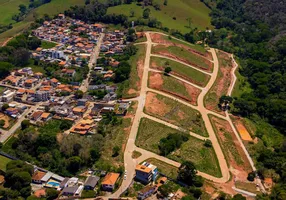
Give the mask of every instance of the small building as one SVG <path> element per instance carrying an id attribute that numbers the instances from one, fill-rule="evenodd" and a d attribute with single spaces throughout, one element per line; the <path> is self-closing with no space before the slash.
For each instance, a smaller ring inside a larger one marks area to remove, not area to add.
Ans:
<path id="1" fill-rule="evenodd" d="M 36 101 L 48 101 L 50 97 L 50 92 L 48 91 L 44 91 L 40 90 L 42 91 L 37 91 L 35 94 Z"/>
<path id="2" fill-rule="evenodd" d="M 143 184 L 147 184 L 153 181 L 155 181 L 158 175 L 158 168 L 154 165 L 150 164 L 146 162 L 145 162 L 141 165 L 137 165 L 135 170 L 136 174 L 135 178 L 139 181 L 143 183 Z"/>
<path id="3" fill-rule="evenodd" d="M 42 179 L 46 174 L 47 173 L 39 170 L 36 170 L 32 176 L 32 182 L 38 184 L 42 184 Z"/>
<path id="4" fill-rule="evenodd" d="M 94 190 L 94 189 L 96 186 L 100 178 L 96 176 L 89 176 L 86 180 L 84 184 L 84 189 L 87 190 Z"/>
<path id="5" fill-rule="evenodd" d="M 70 187 L 65 187 L 62 191 L 62 195 L 65 196 L 73 196 L 77 193 L 76 192 L 79 188 L 79 186 L 74 186 Z"/>
<path id="6" fill-rule="evenodd" d="M 50 120 L 52 116 L 51 113 L 43 112 L 45 113 L 42 113 L 41 117 L 40 117 L 42 121 L 46 121 L 45 122 L 49 120 L 49 118 Z"/>
<path id="7" fill-rule="evenodd" d="M 87 106 L 88 100 L 89 99 L 79 99 L 77 103 L 77 106 Z"/>
<path id="8" fill-rule="evenodd" d="M 138 194 L 138 198 L 139 200 L 143 200 L 150 196 L 156 192 L 157 188 L 156 186 L 146 186 L 146 187 L 139 191 Z"/>
<path id="9" fill-rule="evenodd" d="M 113 191 L 115 187 L 115 185 L 120 175 L 119 173 L 108 173 L 103 180 L 101 185 L 103 190 L 108 191 Z"/>
<path id="10" fill-rule="evenodd" d="M 8 107 L 10 108 L 7 108 L 5 112 L 8 114 L 6 115 L 12 116 L 16 116 L 20 113 L 19 112 L 17 108 Z"/>
<path id="11" fill-rule="evenodd" d="M 32 120 L 37 121 L 39 118 L 40 120 L 40 118 L 43 113 L 42 111 L 36 111 L 32 114 L 31 118 Z"/>

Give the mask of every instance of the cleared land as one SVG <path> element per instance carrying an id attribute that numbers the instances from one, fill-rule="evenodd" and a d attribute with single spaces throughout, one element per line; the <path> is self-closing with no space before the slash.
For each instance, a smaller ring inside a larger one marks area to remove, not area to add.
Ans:
<path id="1" fill-rule="evenodd" d="M 226 157 L 228 163 L 231 167 L 231 171 L 235 176 L 238 180 L 246 180 L 248 173 L 251 172 L 251 167 L 245 154 L 230 125 L 228 121 L 218 118 L 214 116 L 210 115 L 210 119 L 221 147 Z"/>
<path id="2" fill-rule="evenodd" d="M 219 99 L 221 96 L 226 95 L 229 87 L 231 83 L 232 76 L 231 75 L 231 71 L 233 66 L 231 57 L 226 53 L 218 50 L 217 54 L 219 63 L 219 70 L 217 78 L 211 89 L 210 89 L 205 98 L 205 105 L 207 109 L 223 114 L 225 114 L 218 107 Z"/>
<path id="3" fill-rule="evenodd" d="M 48 49 L 55 47 L 57 44 L 53 42 L 45 41 L 41 41 L 41 48 Z"/>
<path id="4" fill-rule="evenodd" d="M 176 79 L 170 76 L 163 75 L 162 73 L 153 72 L 149 72 L 149 87 L 155 89 L 174 95 L 184 100 L 189 102 L 194 105 L 197 105 L 197 99 L 201 91 L 201 90 L 193 86 Z"/>
<path id="5" fill-rule="evenodd" d="M 210 9 L 205 6 L 200 0 L 171 0 L 173 1 L 168 1 L 168 5 L 166 6 L 163 5 L 163 1 L 157 1 L 160 5 L 161 10 L 156 11 L 153 7 L 149 6 L 150 10 L 151 10 L 150 14 L 150 18 L 155 18 L 159 21 L 162 22 L 162 26 L 167 27 L 170 29 L 175 29 L 180 31 L 186 33 L 190 31 L 189 24 L 187 18 L 191 18 L 192 22 L 191 26 L 192 28 L 196 27 L 199 29 L 203 30 L 207 27 L 212 28 L 210 20 L 209 12 L 210 14 Z M 143 10 L 141 6 L 136 5 L 136 2 L 131 4 L 126 4 L 108 8 L 108 15 L 113 13 L 118 14 L 124 14 L 130 17 L 130 20 L 135 20 L 139 17 L 142 17 Z M 134 11 L 134 17 L 131 17 L 131 11 Z"/>
<path id="6" fill-rule="evenodd" d="M 192 68 L 182 64 L 168 59 L 155 57 L 151 57 L 151 63 L 150 67 L 157 70 L 164 71 L 165 67 L 171 67 L 172 71 L 171 74 L 175 75 L 184 79 L 188 81 L 203 87 L 204 86 L 206 85 L 210 78 L 210 76 L 203 73 Z"/>
<path id="7" fill-rule="evenodd" d="M 131 70 L 130 77 L 126 83 L 125 82 L 126 87 L 124 87 L 123 94 L 123 98 L 130 98 L 138 96 L 140 92 L 141 86 L 141 81 L 143 74 L 144 66 L 144 62 L 146 50 L 146 45 L 137 45 L 138 50 L 136 54 L 137 55 L 132 56 L 128 61 L 131 66 Z"/>
<path id="8" fill-rule="evenodd" d="M 155 45 L 152 49 L 152 53 L 172 58 L 180 61 L 198 68 L 208 72 L 212 72 L 213 66 L 213 65 L 209 60 L 204 58 L 204 57 L 197 55 L 181 47 L 175 46 L 170 46 L 166 47 L 165 45 Z"/>
<path id="9" fill-rule="evenodd" d="M 182 144 L 181 148 L 172 153 L 168 157 L 181 163 L 184 160 L 188 160 L 193 162 L 198 170 L 215 176 L 220 177 L 221 175 L 216 156 L 214 151 L 212 148 L 208 148 L 204 146 L 204 141 L 202 141 L 190 136 L 188 141 Z M 158 146 L 160 139 L 167 137 L 171 133 L 178 133 L 178 131 L 159 123 L 158 123 L 146 118 L 142 118 L 140 124 L 136 140 L 135 142 L 138 147 L 151 151 L 158 154 L 160 153 Z"/>
<path id="10" fill-rule="evenodd" d="M 177 179 L 178 173 L 178 168 L 167 163 L 166 163 L 154 158 L 150 158 L 146 160 L 145 161 L 154 165 L 157 166 L 159 171 L 165 175 L 174 179 Z"/>
<path id="11" fill-rule="evenodd" d="M 147 93 L 145 108 L 144 111 L 148 114 L 152 116 L 156 117 L 165 121 L 173 124 L 179 127 L 181 127 L 187 130 L 189 130 L 202 136 L 208 136 L 205 126 L 200 113 L 197 111 L 178 102 L 164 96 L 150 92 Z"/>
<path id="12" fill-rule="evenodd" d="M 167 46 L 175 46 L 183 48 L 193 53 L 195 53 L 201 56 L 203 56 L 211 60 L 212 60 L 212 56 L 211 55 L 203 46 L 199 45 L 192 44 L 187 42 L 181 41 L 177 39 L 170 36 L 163 35 L 158 33 L 150 33 L 150 35 L 152 42 L 160 44 Z"/>
<path id="13" fill-rule="evenodd" d="M 6 165 L 12 160 L 8 158 L 1 155 L 0 156 L 0 170 L 1 170 L 5 172 L 6 170 Z"/>

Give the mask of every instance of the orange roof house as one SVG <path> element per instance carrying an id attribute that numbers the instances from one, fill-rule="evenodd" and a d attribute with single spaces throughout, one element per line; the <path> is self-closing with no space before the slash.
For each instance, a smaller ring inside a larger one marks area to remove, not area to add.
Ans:
<path id="1" fill-rule="evenodd" d="M 41 180 L 46 174 L 47 173 L 38 170 L 33 174 L 32 179 L 32 181 L 37 183 L 41 182 Z"/>
<path id="2" fill-rule="evenodd" d="M 120 175 L 119 173 L 108 173 L 105 177 L 102 182 L 102 187 L 105 191 L 106 190 L 112 191 L 114 189 L 115 185 L 115 184 L 117 181 Z"/>
<path id="3" fill-rule="evenodd" d="M 49 113 L 48 113 L 44 112 L 43 114 L 42 112 L 41 119 L 45 121 L 52 115 Z"/>
<path id="4" fill-rule="evenodd" d="M 71 129 L 72 134 L 73 133 L 77 133 L 83 135 L 87 134 L 88 132 L 91 128 L 91 126 L 89 125 L 84 124 L 80 123 L 76 125 Z"/>
<path id="5" fill-rule="evenodd" d="M 152 169 L 143 165 L 137 165 L 136 167 L 136 171 L 140 171 L 145 173 L 149 173 L 153 170 Z"/>

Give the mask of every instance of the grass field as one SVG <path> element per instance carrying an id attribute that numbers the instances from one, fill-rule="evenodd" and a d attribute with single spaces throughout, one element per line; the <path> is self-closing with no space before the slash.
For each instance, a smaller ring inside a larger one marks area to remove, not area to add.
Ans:
<path id="1" fill-rule="evenodd" d="M 0 156 L 0 170 L 1 170 L 5 172 L 6 171 L 6 167 L 7 163 L 8 163 L 12 160 L 8 158 L 1 155 Z"/>
<path id="2" fill-rule="evenodd" d="M 135 97 L 139 94 L 140 88 L 141 82 L 140 84 L 140 79 L 139 74 L 142 73 L 143 73 L 144 63 L 146 50 L 146 46 L 144 45 L 137 45 L 138 50 L 135 56 L 130 57 L 129 61 L 128 61 L 131 66 L 131 70 L 130 77 L 127 82 L 126 85 L 123 90 L 123 98 L 130 98 Z M 141 72 L 138 71 L 139 68 L 143 71 Z"/>
<path id="3" fill-rule="evenodd" d="M 41 41 L 41 48 L 45 49 L 49 49 L 55 47 L 57 44 L 53 42 L 43 41 Z"/>
<path id="4" fill-rule="evenodd" d="M 16 23 L 14 22 L 16 21 L 12 20 L 12 16 L 21 12 L 19 10 L 19 5 L 21 5 L 22 4 L 27 6 L 28 5 L 30 1 L 28 0 L 0 0 L 0 11 L 1 15 L 0 20 L 0 24 L 5 25 L 7 25 L 11 23 Z"/>
<path id="5" fill-rule="evenodd" d="M 199 140 L 193 137 L 189 137 L 188 141 L 182 144 L 181 148 L 170 154 L 168 157 L 179 162 L 186 160 L 192 161 L 195 165 L 198 170 L 204 172 L 208 173 L 215 176 L 220 177 L 221 173 L 218 165 L 216 156 L 214 151 L 212 148 L 208 148 L 204 146 L 204 141 Z M 158 123 L 146 118 L 142 118 L 140 124 L 138 134 L 135 142 L 138 147 L 151 151 L 158 154 L 160 153 L 158 146 L 160 139 L 161 139 L 167 136 L 171 133 L 178 133 L 178 131 L 162 124 Z"/>
<path id="6" fill-rule="evenodd" d="M 189 130 L 199 135 L 208 137 L 208 134 L 203 121 L 200 113 L 197 111 L 191 108 L 169 98 L 161 95 L 152 93 L 148 93 L 147 95 L 147 99 L 148 103 L 146 103 L 144 110 L 147 114 L 151 115 L 158 118 L 173 124 L 184 129 Z M 159 111 L 161 112 L 157 112 L 157 109 L 161 110 Z M 158 107 L 156 108 L 153 107 Z"/>
<path id="7" fill-rule="evenodd" d="M 154 158 L 150 158 L 146 160 L 145 161 L 154 165 L 158 167 L 159 172 L 162 173 L 167 176 L 172 178 L 176 180 L 178 175 L 178 168 L 167 163 L 166 163 Z"/>
<path id="8" fill-rule="evenodd" d="M 192 68 L 182 64 L 168 59 L 155 57 L 151 57 L 151 66 L 153 66 L 152 63 L 154 63 L 157 69 L 164 70 L 164 68 L 168 66 L 172 68 L 172 72 L 175 75 L 179 76 L 189 81 L 201 86 L 205 86 L 209 80 L 210 78 L 210 76 L 203 73 Z M 169 65 L 166 65 L 166 63 L 169 63 Z"/>
<path id="9" fill-rule="evenodd" d="M 166 48 L 166 46 L 160 45 L 159 45 L 152 48 L 152 53 L 167 56 L 176 57 L 176 59 L 180 59 L 180 60 L 189 64 L 207 71 L 212 71 L 212 64 L 207 60 L 190 52 L 187 50 L 186 49 L 175 46 L 170 46 Z"/>
<path id="10" fill-rule="evenodd" d="M 161 10 L 157 11 L 152 7 L 149 7 L 151 11 L 150 18 L 155 18 L 159 21 L 162 22 L 162 26 L 167 27 L 170 29 L 175 29 L 181 31 L 182 33 L 186 33 L 190 31 L 189 27 L 189 23 L 187 18 L 191 18 L 192 23 L 191 26 L 193 28 L 197 27 L 198 29 L 203 30 L 207 27 L 212 28 L 210 21 L 209 12 L 210 14 L 210 9 L 205 6 L 200 0 L 171 0 L 173 1 L 168 1 L 168 5 L 166 6 L 163 5 L 163 1 L 160 1 L 161 6 Z M 130 4 L 127 4 L 108 8 L 108 13 L 123 14 L 130 16 L 130 12 L 134 10 L 134 16 L 129 19 L 134 20 L 138 18 L 138 17 L 142 17 L 143 10 L 141 6 L 139 6 L 134 3 Z"/>

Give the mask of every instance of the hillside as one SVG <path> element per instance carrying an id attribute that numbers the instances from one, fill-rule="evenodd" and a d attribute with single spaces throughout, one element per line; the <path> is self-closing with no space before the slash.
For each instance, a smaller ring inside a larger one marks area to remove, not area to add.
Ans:
<path id="1" fill-rule="evenodd" d="M 191 27 L 193 28 L 197 27 L 199 29 L 203 30 L 207 27 L 212 28 L 210 21 L 209 12 L 210 14 L 210 9 L 203 4 L 203 3 L 198 0 L 171 0 L 173 1 L 168 1 L 167 5 L 163 5 L 163 1 L 157 1 L 160 6 L 160 10 L 156 10 L 153 6 L 147 6 L 151 10 L 150 14 L 150 18 L 155 18 L 162 23 L 163 26 L 171 29 L 175 29 L 181 31 L 182 33 L 186 33 L 190 31 L 189 26 L 188 18 L 191 18 Z M 129 16 L 129 20 L 135 20 L 142 16 L 143 10 L 147 7 L 143 8 L 135 3 L 130 4 L 126 4 L 108 8 L 108 15 L 113 13 L 118 14 L 123 14 Z M 132 10 L 134 12 L 134 16 L 131 15 Z"/>
<path id="2" fill-rule="evenodd" d="M 18 13 L 19 13 L 19 5 L 22 4 L 27 6 L 29 4 L 29 0 L 0 0 L 0 10 L 1 16 L 0 21 L 0 25 L 7 25 L 11 23 L 16 23 L 14 22 L 16 21 L 12 20 L 12 16 Z"/>

